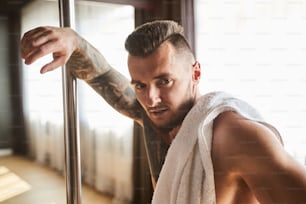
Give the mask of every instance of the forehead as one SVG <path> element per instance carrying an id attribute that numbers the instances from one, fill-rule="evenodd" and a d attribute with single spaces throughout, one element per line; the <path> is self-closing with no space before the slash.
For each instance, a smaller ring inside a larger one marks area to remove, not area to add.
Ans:
<path id="1" fill-rule="evenodd" d="M 168 42 L 164 42 L 159 48 L 147 57 L 143 57 L 133 56 L 129 55 L 128 60 L 128 66 L 131 77 L 134 80 L 142 80 L 152 78 L 162 74 L 179 74 L 183 65 L 179 62 L 179 58 L 175 57 L 176 53 L 174 47 Z"/>

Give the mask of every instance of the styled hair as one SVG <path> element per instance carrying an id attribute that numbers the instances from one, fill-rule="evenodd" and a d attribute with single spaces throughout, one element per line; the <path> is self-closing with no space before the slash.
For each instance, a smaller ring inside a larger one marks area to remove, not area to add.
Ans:
<path id="1" fill-rule="evenodd" d="M 136 28 L 127 38 L 125 42 L 125 48 L 131 56 L 136 56 L 145 57 L 149 55 L 155 51 L 163 42 L 167 41 L 171 43 L 175 47 L 177 51 L 180 50 L 187 50 L 192 53 L 190 46 L 184 36 L 183 31 L 183 27 L 174 21 L 168 20 L 157 20 L 150 22 L 146 23 Z"/>

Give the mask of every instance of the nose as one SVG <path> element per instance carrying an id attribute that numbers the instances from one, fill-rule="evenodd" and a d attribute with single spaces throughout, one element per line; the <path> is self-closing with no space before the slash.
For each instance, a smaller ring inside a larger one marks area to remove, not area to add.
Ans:
<path id="1" fill-rule="evenodd" d="M 145 95 L 146 104 L 147 106 L 152 107 L 156 106 L 157 104 L 161 102 L 160 89 L 155 86 L 149 86 L 146 91 L 146 97 Z"/>

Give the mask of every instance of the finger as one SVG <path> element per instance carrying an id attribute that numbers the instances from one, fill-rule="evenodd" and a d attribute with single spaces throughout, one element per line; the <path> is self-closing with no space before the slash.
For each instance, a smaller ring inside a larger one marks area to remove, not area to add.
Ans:
<path id="1" fill-rule="evenodd" d="M 21 48 L 21 50 L 22 56 L 30 50 L 31 50 L 33 46 L 32 43 L 34 39 L 35 41 L 35 39 L 37 35 L 38 34 L 42 32 L 44 32 L 45 28 L 43 27 L 39 27 L 34 29 L 33 29 L 25 33 L 22 38 L 20 42 Z"/>
<path id="2" fill-rule="evenodd" d="M 39 50 L 43 50 L 45 48 L 39 46 L 45 46 L 43 45 L 47 43 L 52 40 L 47 36 L 46 35 L 45 33 L 41 33 L 37 38 L 34 38 L 25 45 L 23 45 L 22 50 L 22 56 L 24 59 L 27 58 L 32 55 Z"/>
<path id="3" fill-rule="evenodd" d="M 36 47 L 46 43 L 46 42 L 50 41 L 54 39 L 54 36 L 52 35 L 53 31 L 48 29 L 43 32 L 38 33 L 34 35 L 33 34 L 33 39 L 34 39 L 32 43 L 33 46 Z"/>
<path id="4" fill-rule="evenodd" d="M 50 51 L 49 53 L 45 51 L 47 50 L 42 50 L 41 48 L 33 48 L 33 50 L 29 53 L 28 54 L 28 55 L 24 57 L 25 61 L 23 62 L 28 65 L 29 65 L 33 63 L 40 58 L 48 54 L 50 54 Z"/>
<path id="5" fill-rule="evenodd" d="M 29 55 L 31 55 L 34 49 L 44 44 L 53 39 L 52 35 L 52 31 L 51 28 L 47 27 L 40 27 L 38 28 L 33 30 L 25 34 L 21 41 L 21 54 L 23 58 L 25 58 Z"/>
<path id="6" fill-rule="evenodd" d="M 61 46 L 59 42 L 54 42 L 50 41 L 45 44 L 39 47 L 34 47 L 32 51 L 30 51 L 24 59 L 25 59 L 25 64 L 31 64 L 37 60 L 38 59 L 42 57 L 51 53 L 61 52 L 60 51 L 60 46 Z"/>
<path id="7" fill-rule="evenodd" d="M 61 66 L 65 63 L 65 58 L 63 57 L 59 57 L 57 58 L 56 58 L 51 62 L 45 65 L 41 68 L 40 73 L 43 74 L 47 72 L 51 71 Z"/>
<path id="8" fill-rule="evenodd" d="M 43 31 L 48 28 L 51 28 L 48 26 L 40 26 L 35 28 L 34 28 L 24 33 L 23 38 L 26 38 L 33 35 L 33 34 Z"/>
<path id="9" fill-rule="evenodd" d="M 27 33 L 24 33 L 22 38 L 21 39 L 21 43 L 23 44 L 30 40 L 34 34 L 35 35 L 40 32 L 44 31 L 46 29 L 43 27 L 38 27 L 36 28 L 35 28 L 26 32 Z"/>

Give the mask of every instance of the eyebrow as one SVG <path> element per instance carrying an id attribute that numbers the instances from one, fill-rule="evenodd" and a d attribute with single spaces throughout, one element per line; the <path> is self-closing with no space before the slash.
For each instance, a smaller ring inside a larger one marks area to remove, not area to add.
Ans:
<path id="1" fill-rule="evenodd" d="M 168 78 L 172 76 L 172 74 L 170 73 L 163 73 L 159 75 L 154 77 L 153 79 L 155 79 Z M 141 80 L 136 80 L 132 79 L 131 82 L 131 84 L 142 83 Z"/>
<path id="2" fill-rule="evenodd" d="M 137 80 L 133 80 L 132 78 L 131 83 L 132 84 L 141 83 L 141 81 Z"/>

